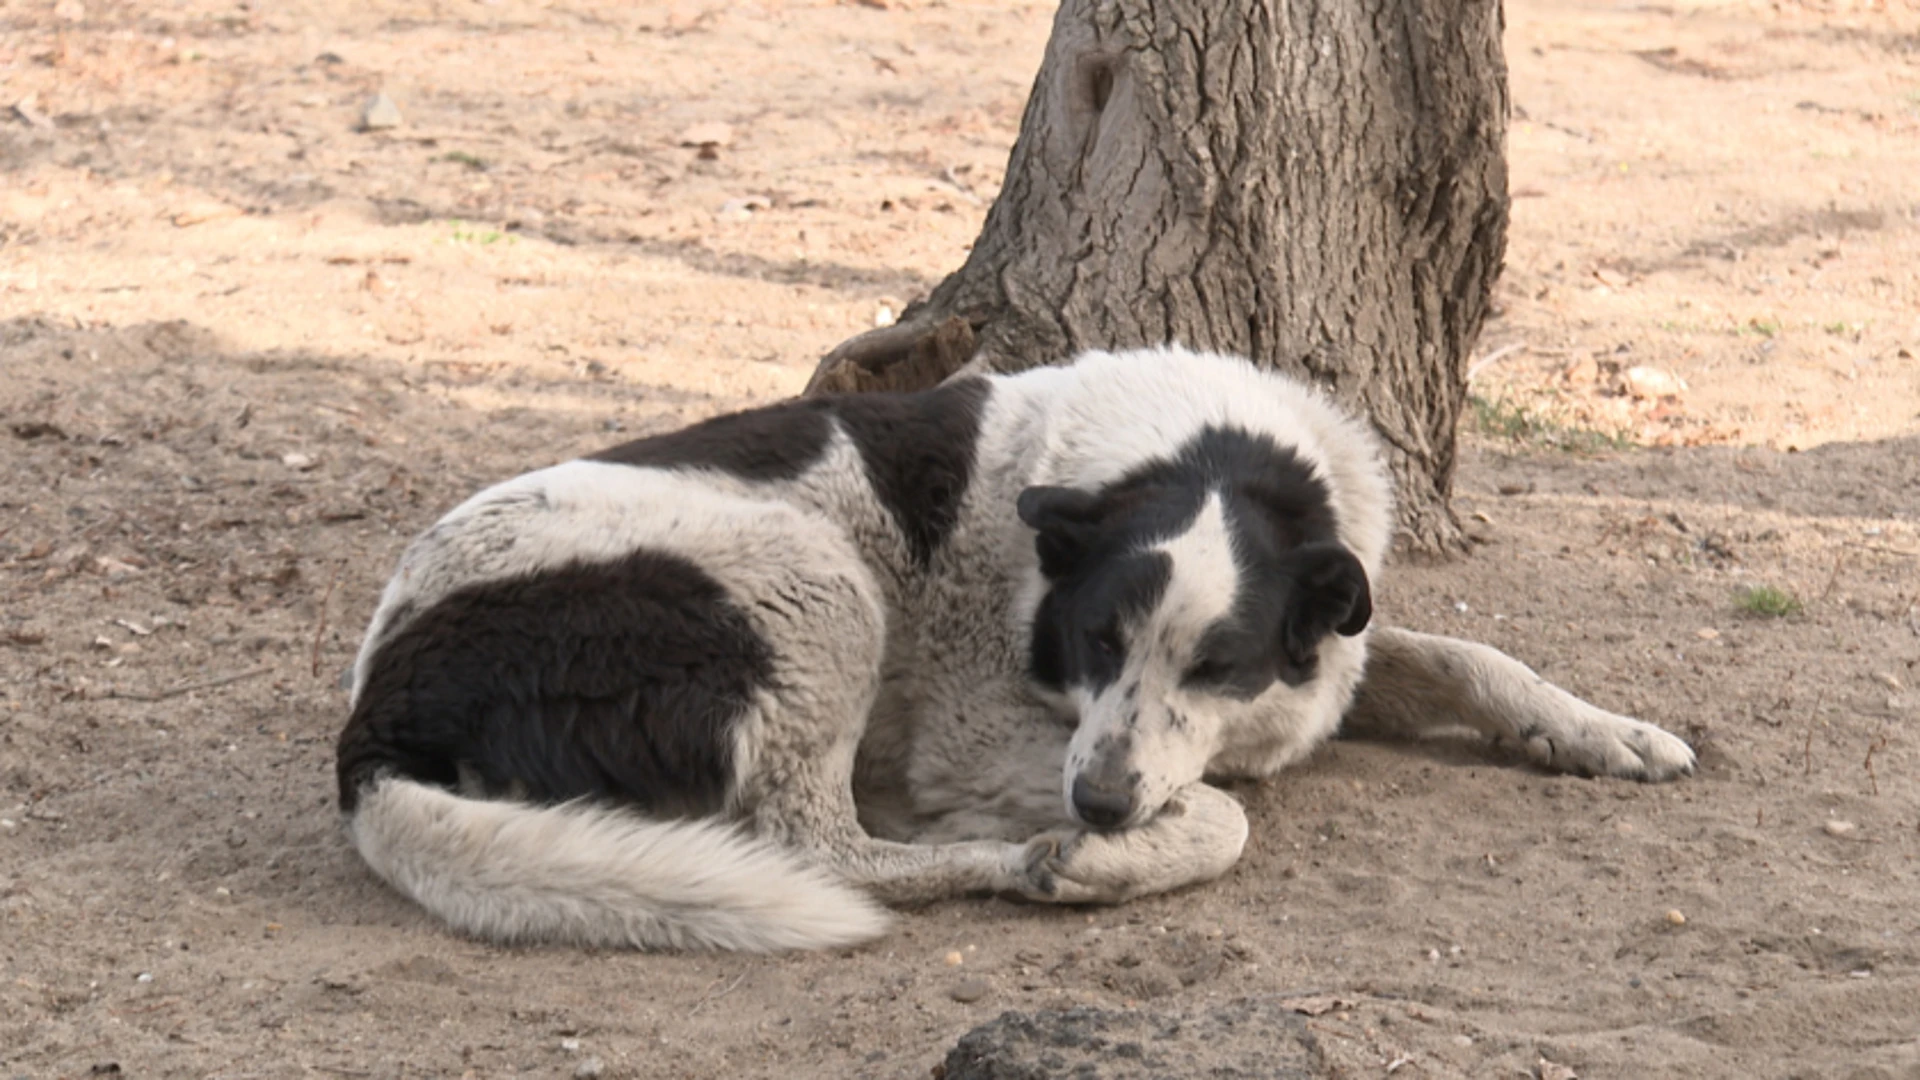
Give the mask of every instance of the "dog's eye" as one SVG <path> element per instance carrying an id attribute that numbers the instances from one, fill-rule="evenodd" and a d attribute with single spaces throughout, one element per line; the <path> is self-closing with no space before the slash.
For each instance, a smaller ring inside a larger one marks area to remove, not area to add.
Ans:
<path id="1" fill-rule="evenodd" d="M 1116 659 L 1123 653 L 1118 629 L 1110 626 L 1089 635 L 1089 642 L 1095 654 L 1105 659 Z"/>
<path id="2" fill-rule="evenodd" d="M 1182 682 L 1191 685 L 1208 685 L 1223 682 L 1229 674 L 1228 665 L 1220 661 L 1212 659 L 1201 659 L 1190 666 L 1182 676 Z"/>

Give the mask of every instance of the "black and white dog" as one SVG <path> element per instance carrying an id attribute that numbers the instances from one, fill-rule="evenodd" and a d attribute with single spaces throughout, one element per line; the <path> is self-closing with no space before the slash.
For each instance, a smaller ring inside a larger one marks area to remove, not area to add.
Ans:
<path id="1" fill-rule="evenodd" d="M 1390 489 L 1373 435 L 1306 387 L 1233 358 L 1160 349 L 1083 356 L 1070 366 L 958 380 L 924 393 L 802 400 L 728 416 L 506 481 L 459 506 L 410 545 L 376 612 L 354 669 L 353 712 L 338 745 L 338 791 L 352 842 L 379 876 L 457 928 L 490 940 L 762 950 L 835 946 L 880 935 L 889 921 L 878 905 L 995 890 L 1053 902 L 1114 902 L 1220 876 L 1238 859 L 1249 827 L 1240 805 L 1205 778 L 1267 776 L 1307 755 L 1341 724 L 1409 734 L 1460 724 L 1518 742 L 1549 767 L 1656 781 L 1692 771 L 1692 750 L 1659 728 L 1585 704 L 1488 646 L 1370 626 L 1371 596 L 1392 530 Z"/>

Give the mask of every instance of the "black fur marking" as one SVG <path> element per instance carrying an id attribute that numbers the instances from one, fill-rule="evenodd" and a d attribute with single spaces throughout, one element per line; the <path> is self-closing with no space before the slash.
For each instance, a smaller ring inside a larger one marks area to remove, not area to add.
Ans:
<path id="1" fill-rule="evenodd" d="M 1337 525 L 1328 489 L 1310 464 L 1269 437 L 1230 427 L 1207 427 L 1170 457 L 1146 462 L 1097 493 L 1054 487 L 1029 488 L 1016 505 L 1021 520 L 1034 528 L 1042 572 L 1054 584 L 1035 619 L 1031 671 L 1045 686 L 1089 685 L 1096 693 L 1112 680 L 1101 675 L 1111 665 L 1080 663 L 1062 643 L 1092 628 L 1112 605 L 1098 595 L 1083 600 L 1088 582 L 1104 577 L 1103 563 L 1127 557 L 1190 528 L 1209 491 L 1220 493 L 1232 535 L 1240 590 L 1233 613 L 1209 629 L 1183 680 L 1188 686 L 1250 700 L 1279 679 L 1297 687 L 1313 677 L 1318 643 L 1328 632 L 1359 633 L 1371 614 L 1365 571 L 1337 542 Z"/>
<path id="2" fill-rule="evenodd" d="M 1231 615 L 1209 628 L 1183 681 L 1192 686 L 1248 700 L 1265 691 L 1275 678 L 1295 688 L 1307 683 L 1316 673 L 1319 644 L 1330 632 L 1352 637 L 1365 627 L 1371 616 L 1370 592 L 1364 569 L 1348 550 L 1335 543 L 1309 543 L 1272 560 L 1250 559 L 1242 569 L 1242 588 Z"/>
<path id="3" fill-rule="evenodd" d="M 985 379 L 970 378 L 915 394 L 859 394 L 798 400 L 711 419 L 687 428 L 630 442 L 589 456 L 587 460 L 646 467 L 717 469 L 752 482 L 793 481 L 821 459 L 838 421 L 860 454 L 870 485 L 905 538 L 914 559 L 924 566 L 952 532 L 972 477 L 979 423 L 991 386 Z"/>
<path id="4" fill-rule="evenodd" d="M 921 393 L 852 395 L 835 399 L 834 412 L 861 455 L 871 486 L 905 537 L 915 561 L 924 567 L 951 533 L 973 474 L 978 430 L 991 385 L 984 379 L 968 378 Z"/>
<path id="5" fill-rule="evenodd" d="M 470 764 L 490 791 L 521 783 L 534 801 L 556 802 L 586 795 L 631 804 L 658 815 L 706 816 L 722 810 L 732 775 L 732 730 L 754 693 L 772 680 L 772 652 L 718 585 L 692 561 L 641 551 L 613 563 L 581 564 L 457 590 L 404 626 L 374 655 L 367 685 L 338 743 L 337 774 L 342 809 L 351 813 L 364 786 L 384 771 L 452 788 L 461 763 Z"/>
<path id="6" fill-rule="evenodd" d="M 1068 686 L 1084 686 L 1097 694 L 1116 681 L 1124 668 L 1126 646 L 1122 636 L 1127 627 L 1159 603 L 1171 577 L 1171 559 L 1160 552 L 1133 552 L 1086 559 L 1072 575 L 1056 582 L 1043 599 L 1035 617 L 1029 655 L 1030 674 L 1038 684 L 1060 691 Z"/>
<path id="7" fill-rule="evenodd" d="M 588 456 L 587 460 L 646 467 L 716 469 L 751 481 L 795 480 L 822 456 L 831 435 L 832 399 L 822 398 L 789 402 L 712 418 L 679 430 L 635 440 Z"/>

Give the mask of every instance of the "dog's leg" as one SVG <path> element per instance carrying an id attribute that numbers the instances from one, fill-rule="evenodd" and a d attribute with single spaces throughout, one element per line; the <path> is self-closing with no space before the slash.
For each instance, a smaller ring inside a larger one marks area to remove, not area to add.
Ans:
<path id="1" fill-rule="evenodd" d="M 1662 782 L 1693 771 L 1696 756 L 1684 741 L 1650 724 L 1600 709 L 1555 686 L 1515 659 L 1487 645 L 1395 628 L 1379 628 L 1370 636 L 1368 664 L 1343 726 L 1347 734 L 1415 737 L 1451 726 L 1464 726 L 1521 746 L 1538 764 L 1568 772 Z"/>
<path id="2" fill-rule="evenodd" d="M 797 525 L 778 532 L 779 548 L 754 562 L 761 576 L 753 612 L 778 658 L 775 677 L 740 725 L 736 809 L 759 834 L 889 903 L 917 903 L 981 892 L 1026 891 L 1032 877 L 1023 844 L 977 839 L 939 845 L 916 845 L 876 839 L 858 821 L 853 782 L 856 753 L 879 689 L 886 646 L 886 617 L 879 585 L 848 543 L 836 536 L 810 537 Z"/>
<path id="3" fill-rule="evenodd" d="M 1241 804 L 1224 792 L 1202 782 L 1181 788 L 1156 817 L 1139 827 L 1119 832 L 1063 830 L 1041 836 L 1027 845 L 1032 883 L 1023 891 L 1031 898 L 1063 903 L 1116 903 L 1218 878 L 1237 862 L 1249 833 L 1248 822 Z"/>
<path id="4" fill-rule="evenodd" d="M 992 841 L 969 841 L 932 845 L 915 845 L 871 838 L 851 818 L 851 807 L 843 820 L 839 811 L 822 807 L 823 814 L 797 813 L 792 805 L 776 808 L 769 804 L 757 818 L 757 833 L 777 835 L 787 844 L 805 853 L 812 861 L 888 904 L 915 904 L 979 893 L 1000 892 L 1032 893 L 1038 873 L 1025 845 Z"/>

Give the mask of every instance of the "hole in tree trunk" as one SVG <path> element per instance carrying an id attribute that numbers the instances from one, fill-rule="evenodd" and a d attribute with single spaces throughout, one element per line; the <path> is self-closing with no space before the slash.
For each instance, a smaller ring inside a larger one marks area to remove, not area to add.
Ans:
<path id="1" fill-rule="evenodd" d="M 1083 100 L 1095 117 L 1104 110 L 1112 95 L 1116 78 L 1117 61 L 1114 57 L 1097 55 L 1083 58 L 1080 71 Z"/>

